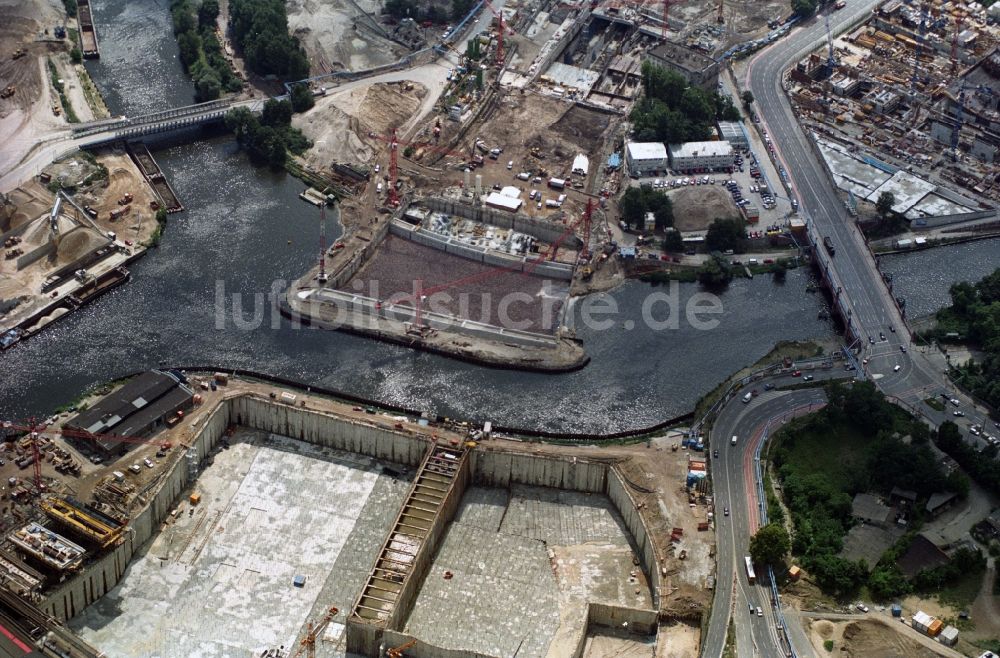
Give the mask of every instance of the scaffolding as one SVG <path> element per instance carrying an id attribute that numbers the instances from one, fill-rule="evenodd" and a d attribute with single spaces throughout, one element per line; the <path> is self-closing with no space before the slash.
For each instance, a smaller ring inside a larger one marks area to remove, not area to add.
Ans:
<path id="1" fill-rule="evenodd" d="M 114 545 L 121 538 L 124 528 L 109 518 L 100 516 L 95 512 L 82 509 L 68 500 L 53 498 L 39 503 L 42 510 L 53 520 L 81 536 L 93 542 L 102 549 Z"/>

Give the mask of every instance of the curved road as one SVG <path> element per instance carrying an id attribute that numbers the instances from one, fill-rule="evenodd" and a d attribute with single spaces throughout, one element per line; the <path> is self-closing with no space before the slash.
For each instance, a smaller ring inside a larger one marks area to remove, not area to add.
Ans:
<path id="1" fill-rule="evenodd" d="M 760 524 L 760 512 L 756 494 L 755 451 L 767 431 L 773 429 L 792 416 L 817 410 L 827 401 L 823 389 L 804 389 L 793 391 L 767 391 L 745 404 L 738 395 L 722 409 L 712 428 L 709 444 L 713 450 L 711 463 L 715 498 L 718 575 L 710 620 L 701 656 L 721 657 L 725 643 L 731 613 L 735 621 L 737 656 L 773 656 L 776 647 L 780 647 L 774 611 L 771 605 L 770 590 L 759 573 L 757 585 L 748 584 L 744 562 L 750 537 Z M 761 609 L 763 617 L 756 616 L 756 607 Z M 732 436 L 737 436 L 736 446 L 731 444 Z M 729 517 L 724 514 L 724 507 L 730 510 Z"/>

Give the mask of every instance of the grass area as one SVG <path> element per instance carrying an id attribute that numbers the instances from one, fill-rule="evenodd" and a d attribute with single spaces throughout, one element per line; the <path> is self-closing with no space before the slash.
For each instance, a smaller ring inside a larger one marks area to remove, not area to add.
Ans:
<path id="1" fill-rule="evenodd" d="M 79 79 L 83 93 L 93 113 L 95 119 L 106 118 L 110 116 L 110 112 L 105 103 L 100 93 L 86 69 L 83 65 L 77 65 L 75 69 Z"/>
<path id="2" fill-rule="evenodd" d="M 939 398 L 933 397 L 929 397 L 924 400 L 924 402 L 926 405 L 939 412 L 945 412 L 945 405 Z"/>
<path id="3" fill-rule="evenodd" d="M 736 658 L 737 655 L 735 642 L 736 638 L 734 622 L 731 617 L 730 620 L 723 652 L 722 655 L 723 658 Z"/>
<path id="4" fill-rule="evenodd" d="M 960 610 L 967 609 L 978 595 L 981 586 L 984 573 L 982 570 L 966 572 L 957 580 L 949 584 L 938 592 L 938 599 L 943 603 Z"/>
<path id="5" fill-rule="evenodd" d="M 79 119 L 74 110 L 65 93 L 65 89 L 55 64 L 50 57 L 47 61 L 50 74 L 51 83 L 58 94 L 61 102 L 62 108 L 68 122 L 73 123 L 79 123 Z"/>
<path id="6" fill-rule="evenodd" d="M 786 462 L 795 463 L 800 472 L 823 472 L 834 487 L 840 490 L 849 490 L 854 480 L 854 474 L 865 467 L 867 449 L 871 441 L 854 427 L 845 423 L 836 428 L 828 425 L 813 429 L 807 440 L 795 441 L 788 449 Z"/>

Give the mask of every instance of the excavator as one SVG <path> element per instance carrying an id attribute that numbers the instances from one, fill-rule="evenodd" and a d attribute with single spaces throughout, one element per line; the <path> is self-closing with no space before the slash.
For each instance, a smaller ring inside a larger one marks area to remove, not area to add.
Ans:
<path id="1" fill-rule="evenodd" d="M 315 624 L 311 621 L 308 624 L 308 628 L 306 636 L 301 641 L 299 647 L 291 658 L 298 658 L 304 654 L 309 658 L 315 658 L 315 651 L 316 639 L 325 629 L 339 611 L 337 607 L 331 607 L 320 621 Z"/>
<path id="2" fill-rule="evenodd" d="M 387 658 L 404 658 L 404 651 L 416 645 L 417 640 L 413 639 L 398 647 L 386 649 L 386 654 Z"/>

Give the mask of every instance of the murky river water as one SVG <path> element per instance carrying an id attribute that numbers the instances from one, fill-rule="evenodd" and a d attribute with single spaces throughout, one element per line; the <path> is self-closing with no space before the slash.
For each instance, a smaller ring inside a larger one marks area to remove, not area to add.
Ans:
<path id="1" fill-rule="evenodd" d="M 0 357 L 0 418 L 43 412 L 74 397 L 86 386 L 157 365 L 212 365 L 247 368 L 418 408 L 432 407 L 440 413 L 543 428 L 582 431 L 616 430 L 647 425 L 689 410 L 696 400 L 735 370 L 760 358 L 779 340 L 830 336 L 833 328 L 817 318 L 821 298 L 805 293 L 806 271 L 792 271 L 783 286 L 766 277 L 736 281 L 721 297 L 723 312 L 715 329 L 701 332 L 682 319 L 678 329 L 652 330 L 643 322 L 641 308 L 650 293 L 668 291 L 632 281 L 612 294 L 619 309 L 611 330 L 598 331 L 576 323 L 593 362 L 583 370 L 560 376 L 492 370 L 336 332 L 270 327 L 269 317 L 259 329 L 239 330 L 230 317 L 217 329 L 217 289 L 241 293 L 245 300 L 270 292 L 273 282 L 298 277 L 315 259 L 318 235 L 316 209 L 296 198 L 303 185 L 296 179 L 252 166 L 231 138 L 217 137 L 161 148 L 154 153 L 188 211 L 171 216 L 162 245 L 132 267 L 132 281 Z M 165 0 L 97 0 L 94 11 L 101 36 L 102 61 L 88 66 L 115 114 L 137 114 L 190 103 L 193 90 L 178 63 Z M 677 293 L 681 309 L 700 288 L 683 284 Z M 922 288 L 907 292 L 911 304 L 918 305 Z M 932 260 L 948 251 L 926 252 Z M 663 318 L 662 303 L 654 313 Z"/>

